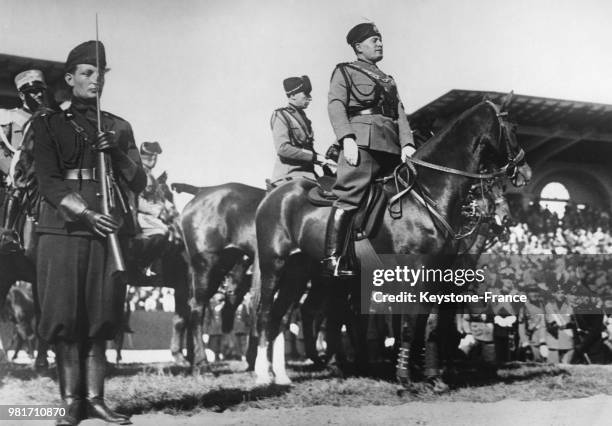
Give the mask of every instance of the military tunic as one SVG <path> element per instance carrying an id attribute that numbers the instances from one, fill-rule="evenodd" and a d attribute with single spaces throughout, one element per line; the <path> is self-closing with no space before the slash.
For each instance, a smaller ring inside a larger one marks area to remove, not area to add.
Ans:
<path id="1" fill-rule="evenodd" d="M 306 177 L 314 179 L 314 162 L 316 158 L 313 145 L 314 137 L 311 123 L 304 111 L 300 110 L 289 104 L 288 106 L 274 111 L 271 118 L 271 126 L 275 150 L 277 154 L 272 175 L 272 183 L 290 177 Z"/>
<path id="2" fill-rule="evenodd" d="M 37 285 L 41 311 L 38 332 L 45 341 L 53 342 L 60 338 L 67 341 L 78 341 L 85 338 L 112 339 L 121 323 L 125 286 L 112 280 L 106 239 L 96 235 L 84 224 L 61 208 L 60 204 L 65 196 L 78 194 L 93 211 L 101 212 L 98 194 L 99 183 L 86 173 L 95 167 L 97 154 L 91 147 L 97 135 L 95 108 L 75 101 L 68 111 L 43 115 L 33 120 L 35 173 L 42 198 L 37 229 L 39 235 L 37 255 Z M 124 222 L 119 232 L 121 238 L 135 233 L 135 203 L 135 196 L 146 186 L 146 178 L 130 125 L 127 121 L 107 113 L 102 113 L 102 130 L 113 132 L 120 148 L 127 156 L 117 156 L 110 161 L 120 190 L 115 192 L 117 206 L 121 205 L 118 197 L 122 194 L 130 212 L 116 212 L 115 219 Z M 69 177 L 67 173 L 81 168 L 80 178 Z"/>
<path id="3" fill-rule="evenodd" d="M 373 179 L 379 175 L 390 172 L 399 162 L 401 149 L 408 145 L 414 145 L 410 128 L 404 109 L 399 97 L 396 84 L 392 77 L 381 71 L 376 65 L 360 60 L 351 63 L 339 64 L 332 74 L 328 99 L 328 114 L 337 139 L 341 144 L 345 137 L 354 137 L 359 148 L 359 161 L 356 167 L 349 165 L 341 152 L 338 164 L 338 176 L 333 191 L 339 198 L 334 205 L 347 211 L 358 207 Z"/>
<path id="4" fill-rule="evenodd" d="M 11 170 L 11 161 L 14 155 L 12 151 L 16 151 L 20 149 L 26 131 L 29 126 L 30 119 L 32 115 L 30 112 L 22 108 L 15 108 L 10 110 L 4 109 L 0 109 L 0 173 L 5 175 L 9 175 Z"/>

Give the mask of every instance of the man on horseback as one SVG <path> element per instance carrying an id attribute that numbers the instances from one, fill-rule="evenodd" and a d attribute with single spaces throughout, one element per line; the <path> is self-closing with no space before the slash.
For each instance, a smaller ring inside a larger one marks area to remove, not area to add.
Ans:
<path id="1" fill-rule="evenodd" d="M 153 174 L 153 169 L 156 165 L 158 156 L 162 151 L 160 144 L 157 142 L 142 142 L 140 149 L 140 153 L 147 178 L 147 185 L 144 191 L 139 195 L 138 202 L 138 223 L 142 231 L 135 239 L 135 250 L 139 253 L 138 262 L 143 268 L 149 267 L 152 262 L 158 257 L 168 241 L 169 233 L 169 229 L 163 218 L 166 211 L 166 203 L 169 202 L 165 197 L 161 188 L 157 180 Z"/>
<path id="2" fill-rule="evenodd" d="M 314 137 L 311 122 L 306 115 L 305 111 L 312 99 L 311 95 L 312 87 L 308 76 L 299 77 L 290 77 L 284 80 L 283 84 L 288 100 L 288 105 L 282 108 L 276 109 L 272 115 L 270 123 L 273 135 L 274 144 L 277 155 L 270 185 L 273 187 L 297 177 L 315 179 L 314 164 L 330 164 L 329 160 L 314 151 L 313 143 Z"/>
<path id="3" fill-rule="evenodd" d="M 31 157 L 31 149 L 30 155 L 22 153 L 22 149 L 28 150 L 30 148 L 26 136 L 34 117 L 47 109 L 45 105 L 45 96 L 47 88 L 43 73 L 35 69 L 20 72 L 14 79 L 22 105 L 20 107 L 8 110 L 0 108 L 0 178 L 7 186 L 7 196 L 3 203 L 4 215 L 2 226 L 7 229 L 14 229 L 19 212 L 23 207 L 24 198 L 33 180 L 33 174 L 28 172 L 27 158 Z"/>
<path id="4" fill-rule="evenodd" d="M 342 148 L 338 163 L 337 179 L 332 192 L 339 198 L 334 203 L 327 225 L 324 266 L 325 270 L 334 276 L 355 275 L 353 271 L 340 264 L 340 259 L 347 245 L 352 216 L 366 195 L 373 179 L 392 170 L 400 161 L 404 161 L 414 153 L 415 147 L 410 127 L 393 78 L 380 70 L 376 65 L 383 57 L 383 46 L 381 34 L 373 23 L 363 23 L 351 28 L 346 39 L 358 58 L 355 62 L 338 64 L 332 74 L 328 99 L 328 112 L 333 129 Z"/>

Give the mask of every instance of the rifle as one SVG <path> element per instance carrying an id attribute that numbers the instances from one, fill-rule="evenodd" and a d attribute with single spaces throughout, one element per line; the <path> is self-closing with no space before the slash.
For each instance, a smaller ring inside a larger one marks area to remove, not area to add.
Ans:
<path id="1" fill-rule="evenodd" d="M 107 167 L 108 163 L 107 154 L 101 151 L 97 155 L 97 163 L 98 179 L 100 183 L 100 192 L 102 213 L 110 216 L 112 210 L 115 206 L 114 194 L 111 191 L 113 179 L 112 174 L 112 167 Z M 107 235 L 108 247 L 115 267 L 113 272 L 124 272 L 126 269 L 118 239 L 117 231 Z M 98 70 L 98 89 L 96 93 L 97 132 L 102 133 L 101 122 L 100 93 L 100 81 L 102 77 L 103 70 L 100 70 L 99 51 L 98 22 L 98 16 L 96 13 L 96 66 Z"/>

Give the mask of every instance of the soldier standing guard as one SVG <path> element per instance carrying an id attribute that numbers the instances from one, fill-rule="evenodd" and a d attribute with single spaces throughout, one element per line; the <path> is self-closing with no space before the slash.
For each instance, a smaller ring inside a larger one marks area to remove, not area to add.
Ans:
<path id="1" fill-rule="evenodd" d="M 11 187 L 8 197 L 4 204 L 4 220 L 3 227 L 9 229 L 13 228 L 23 195 L 23 185 L 16 185 L 14 178 L 15 165 L 19 159 L 23 143 L 34 114 L 46 109 L 45 95 L 47 88 L 43 73 L 39 70 L 33 69 L 19 73 L 14 80 L 22 106 L 12 109 L 0 109 L 0 179 L 5 180 Z"/>
<path id="2" fill-rule="evenodd" d="M 270 123 L 273 135 L 274 144 L 277 155 L 271 181 L 273 187 L 291 178 L 302 177 L 315 179 L 314 164 L 335 164 L 315 152 L 313 147 L 314 137 L 311 122 L 306 115 L 304 110 L 308 107 L 312 99 L 311 95 L 312 87 L 308 76 L 298 77 L 289 77 L 282 82 L 288 99 L 288 106 L 276 109 L 272 115 Z"/>
<path id="3" fill-rule="evenodd" d="M 135 219 L 129 210 L 137 195 L 146 186 L 146 178 L 130 125 L 127 121 L 106 112 L 101 113 L 101 133 L 97 131 L 96 97 L 102 92 L 106 67 L 105 51 L 102 42 L 88 41 L 77 46 L 69 53 L 65 67 L 65 80 L 72 92 L 71 107 L 65 111 L 42 115 L 33 122 L 35 172 L 42 198 L 37 229 L 39 236 L 37 256 L 38 292 L 41 312 L 38 330 L 41 339 L 55 344 L 60 392 L 66 410 L 65 415 L 57 419 L 57 425 L 75 425 L 85 418 L 99 418 L 112 423 L 130 424 L 129 418 L 109 410 L 104 399 L 105 359 L 106 340 L 112 339 L 121 325 L 126 284 L 117 281 L 107 243 L 107 235 L 117 230 L 122 243 L 135 232 Z M 94 167 L 99 150 L 106 153 L 114 178 L 111 182 L 116 205 L 125 207 L 113 217 L 100 213 L 99 185 Z M 95 58 L 97 44 L 100 58 Z"/>
<path id="4" fill-rule="evenodd" d="M 351 45 L 357 57 L 355 62 L 338 64 L 332 74 L 328 99 L 328 112 L 336 137 L 342 148 L 338 163 L 337 180 L 332 190 L 339 199 L 334 203 L 327 226 L 324 266 L 325 270 L 335 276 L 344 275 L 355 275 L 353 271 L 340 264 L 340 258 L 345 248 L 353 214 L 364 198 L 373 179 L 392 170 L 397 164 L 413 154 L 415 149 L 410 127 L 393 78 L 380 70 L 376 65 L 383 57 L 383 46 L 381 34 L 373 23 L 362 23 L 351 29 L 345 40 Z"/>

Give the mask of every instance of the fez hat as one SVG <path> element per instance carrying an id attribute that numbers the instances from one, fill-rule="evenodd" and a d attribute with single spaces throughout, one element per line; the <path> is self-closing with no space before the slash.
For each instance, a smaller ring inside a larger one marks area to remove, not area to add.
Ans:
<path id="1" fill-rule="evenodd" d="M 14 78 L 15 85 L 18 91 L 27 91 L 31 89 L 38 89 L 40 88 L 45 89 L 47 88 L 42 71 L 35 69 L 24 71 L 16 75 L 15 80 Z"/>
<path id="2" fill-rule="evenodd" d="M 346 37 L 347 44 L 351 45 L 362 42 L 367 39 L 373 36 L 377 36 L 382 37 L 379 31 L 374 23 L 362 23 L 353 27 L 348 33 Z"/>
<path id="3" fill-rule="evenodd" d="M 300 92 L 304 92 L 308 96 L 312 90 L 311 82 L 308 76 L 304 75 L 300 77 L 292 77 L 286 78 L 283 82 L 283 86 L 286 93 L 288 97 Z"/>
<path id="4" fill-rule="evenodd" d="M 155 141 L 153 142 L 143 142 L 140 147 L 140 154 L 146 154 L 150 155 L 157 154 L 161 154 L 162 152 L 161 146 L 160 146 L 159 142 Z"/>
<path id="5" fill-rule="evenodd" d="M 101 70 L 105 70 L 107 65 L 106 60 L 105 49 L 103 43 L 99 41 L 89 40 L 91 41 L 84 42 L 72 49 L 69 54 L 65 66 L 65 70 L 66 72 L 70 70 L 75 66 L 79 64 L 87 64 L 96 66 L 96 43 L 98 43 L 99 57 L 99 66 Z"/>

